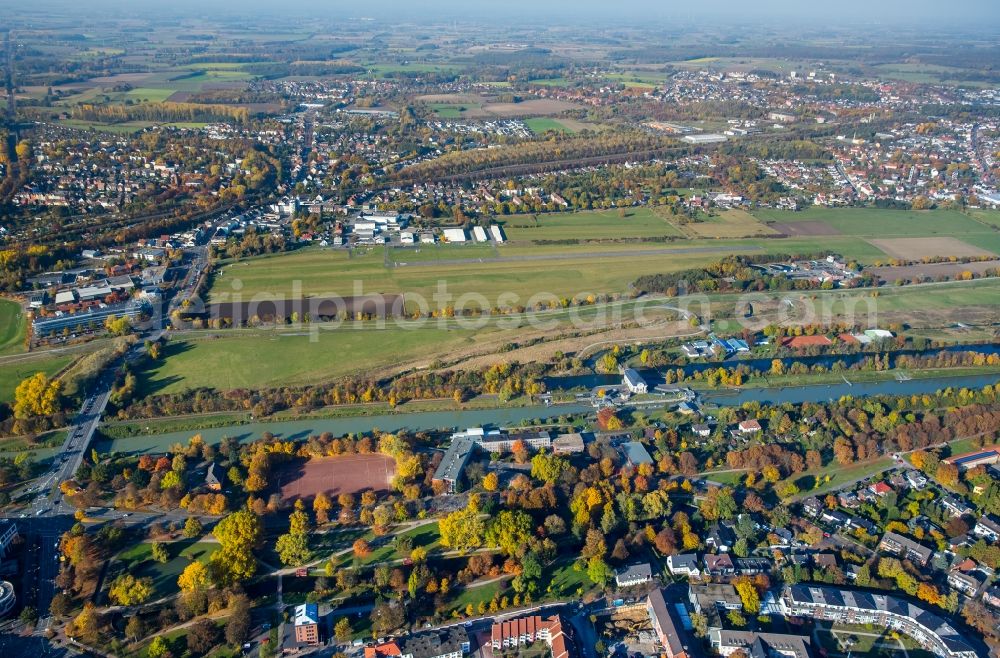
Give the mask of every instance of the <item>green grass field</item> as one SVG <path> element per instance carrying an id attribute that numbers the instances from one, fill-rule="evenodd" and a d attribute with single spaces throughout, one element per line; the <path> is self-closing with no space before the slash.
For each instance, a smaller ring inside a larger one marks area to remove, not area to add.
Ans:
<path id="1" fill-rule="evenodd" d="M 572 133 L 577 132 L 557 119 L 542 117 L 525 119 L 524 123 L 531 131 L 537 135 L 550 131 L 565 133 Z"/>
<path id="2" fill-rule="evenodd" d="M 25 352 L 24 341 L 27 329 L 27 318 L 19 303 L 5 299 L 0 299 L 0 356 Z"/>
<path id="3" fill-rule="evenodd" d="M 425 354 L 435 355 L 448 352 L 449 348 L 474 344 L 482 332 L 471 330 L 442 330 L 432 327 L 412 331 L 401 329 L 377 330 L 367 327 L 362 330 L 347 329 L 320 333 L 317 341 L 312 343 L 308 336 L 281 336 L 277 333 L 237 334 L 215 340 L 184 340 L 168 344 L 165 358 L 154 369 L 142 372 L 141 386 L 144 393 L 176 393 L 190 387 L 208 386 L 220 389 L 314 383 L 387 366 Z"/>
<path id="4" fill-rule="evenodd" d="M 832 462 L 823 468 L 794 475 L 788 478 L 800 488 L 801 492 L 796 498 L 800 498 L 824 494 L 831 490 L 842 486 L 852 481 L 866 478 L 872 475 L 883 472 L 893 465 L 893 459 L 886 457 L 871 461 L 842 465 Z M 781 484 L 777 484 L 775 489 L 780 489 Z"/>
<path id="5" fill-rule="evenodd" d="M 421 547 L 427 549 L 429 553 L 439 548 L 440 535 L 437 523 L 431 523 L 413 528 L 397 535 L 409 538 L 412 542 L 414 548 Z M 401 554 L 396 550 L 393 542 L 389 541 L 383 546 L 376 548 L 365 558 L 358 560 L 360 564 L 366 565 L 380 562 L 405 559 L 410 556 Z"/>
<path id="6" fill-rule="evenodd" d="M 154 589 L 153 600 L 179 591 L 175 581 L 187 565 L 196 560 L 205 563 L 219 547 L 218 543 L 184 540 L 165 543 L 170 559 L 162 564 L 153 560 L 151 554 L 153 544 L 146 542 L 135 544 L 119 553 L 116 557 L 106 584 L 110 583 L 119 573 L 130 573 L 138 578 L 151 577 Z"/>
<path id="7" fill-rule="evenodd" d="M 386 268 L 384 252 L 376 251 L 352 257 L 342 250 L 307 250 L 277 257 L 249 260 L 224 266 L 217 276 L 210 294 L 211 302 L 233 301 L 236 294 L 243 300 L 251 300 L 257 295 L 271 295 L 281 298 L 293 298 L 300 295 L 335 295 L 409 293 L 422 295 L 434 309 L 443 307 L 432 299 L 441 286 L 456 297 L 465 293 L 477 293 L 485 296 L 490 306 L 497 304 L 502 293 L 515 294 L 519 301 L 510 301 L 505 305 L 522 304 L 540 292 L 569 297 L 590 293 L 621 292 L 640 274 L 668 272 L 697 266 L 731 252 L 724 243 L 712 241 L 707 253 L 684 253 L 685 244 L 650 244 L 648 248 L 679 249 L 676 255 L 652 253 L 625 245 L 590 245 L 542 247 L 500 248 L 500 259 L 490 259 L 488 253 L 471 251 L 468 245 L 446 246 L 435 252 L 434 262 L 419 263 L 410 256 L 420 256 L 412 250 L 394 252 L 392 258 L 398 266 Z M 530 234 L 551 239 L 567 232 L 562 228 L 546 229 Z M 443 249 L 453 249 L 453 256 L 448 257 Z M 635 232 L 647 232 L 647 228 L 637 228 Z"/>
<path id="8" fill-rule="evenodd" d="M 73 360 L 72 356 L 50 355 L 41 354 L 38 358 L 27 358 L 8 363 L 0 364 L 0 401 L 8 402 L 13 400 L 15 389 L 23 380 L 39 372 L 43 372 L 50 377 L 58 372 Z"/>
<path id="9" fill-rule="evenodd" d="M 439 119 L 460 119 L 465 117 L 466 113 L 470 110 L 478 110 L 479 106 L 475 104 L 445 103 L 434 103 L 428 104 L 428 108 L 432 110 Z"/>
<path id="10" fill-rule="evenodd" d="M 646 207 L 625 209 L 625 217 L 620 216 L 619 210 L 587 211 L 574 213 L 513 216 L 504 220 L 504 229 L 510 241 L 564 240 L 569 239 L 594 240 L 643 237 L 684 236 L 657 209 Z"/>

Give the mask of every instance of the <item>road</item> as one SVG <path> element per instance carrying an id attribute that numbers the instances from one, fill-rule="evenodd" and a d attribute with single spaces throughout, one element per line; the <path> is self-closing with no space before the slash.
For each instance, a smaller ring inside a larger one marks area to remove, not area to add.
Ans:
<path id="1" fill-rule="evenodd" d="M 27 544 L 25 590 L 22 594 L 26 601 L 35 598 L 34 604 L 41 617 L 39 629 L 47 629 L 53 620 L 47 613 L 56 590 L 55 579 L 60 569 L 58 539 L 74 522 L 75 509 L 66 499 L 59 487 L 62 482 L 72 479 L 84 460 L 108 404 L 116 373 L 123 359 L 115 359 L 89 387 L 80 407 L 67 431 L 66 439 L 46 472 L 39 476 L 21 493 L 33 498 L 17 517 Z M 166 312 L 153 318 L 152 326 L 139 338 L 157 342 L 166 332 L 165 319 L 182 301 L 190 296 L 207 266 L 207 247 L 201 246 L 188 251 L 192 256 L 191 266 L 182 286 L 168 303 Z M 148 528 L 154 523 L 182 523 L 189 515 L 182 510 L 169 512 L 120 512 L 113 509 L 87 513 L 94 522 L 117 522 L 127 526 Z M 144 342 L 140 340 L 124 355 L 124 362 L 139 359 L 145 351 Z M 202 523 L 210 523 L 215 519 L 205 518 Z"/>

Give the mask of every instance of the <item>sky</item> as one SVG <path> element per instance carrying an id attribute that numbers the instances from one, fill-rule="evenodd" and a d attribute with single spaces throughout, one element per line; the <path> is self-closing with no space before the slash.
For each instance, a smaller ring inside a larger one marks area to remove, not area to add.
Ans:
<path id="1" fill-rule="evenodd" d="M 611 23 L 705 20 L 733 23 L 741 21 L 798 24 L 905 24 L 924 23 L 928 25 L 959 24 L 1000 30 L 1000 0 L 835 0 L 826 2 L 815 0 L 169 0 L 87 0 L 83 2 L 68 0 L 0 0 L 0 20 L 4 13 L 22 7 L 34 10 L 51 6 L 54 11 L 69 11 L 68 7 L 85 10 L 92 16 L 102 9 L 141 16 L 144 10 L 177 15 L 190 13 L 202 16 L 217 12 L 240 15 L 259 13 L 342 15 L 346 17 L 370 16 L 374 18 L 412 20 L 483 20 L 529 24 L 533 21 L 574 23 L 600 21 Z"/>

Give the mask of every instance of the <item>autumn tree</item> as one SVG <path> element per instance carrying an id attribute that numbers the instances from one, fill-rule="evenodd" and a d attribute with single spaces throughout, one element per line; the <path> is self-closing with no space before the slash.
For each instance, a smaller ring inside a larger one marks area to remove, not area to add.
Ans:
<path id="1" fill-rule="evenodd" d="M 15 388 L 13 409 L 15 417 L 22 419 L 51 415 L 60 411 L 62 407 L 61 397 L 62 385 L 58 380 L 50 380 L 43 372 L 39 372 L 23 381 Z"/>
<path id="2" fill-rule="evenodd" d="M 486 542 L 498 548 L 507 555 L 511 556 L 520 554 L 527 545 L 532 536 L 532 518 L 526 513 L 519 510 L 503 510 L 492 522 L 486 532 Z"/>
<path id="3" fill-rule="evenodd" d="M 195 538 L 200 536 L 203 531 L 203 526 L 199 519 L 195 517 L 187 517 L 183 530 L 183 536 L 186 538 Z"/>
<path id="4" fill-rule="evenodd" d="M 313 504 L 313 510 L 315 514 L 317 525 L 323 525 L 329 522 L 329 512 L 333 507 L 332 502 L 328 496 L 323 492 L 319 492 L 314 499 Z"/>
<path id="5" fill-rule="evenodd" d="M 189 564 L 183 571 L 178 578 L 177 583 L 182 592 L 192 592 L 205 591 L 212 587 L 212 581 L 210 571 L 202 562 L 194 561 Z"/>
<path id="6" fill-rule="evenodd" d="M 499 478 L 496 472 L 491 471 L 484 476 L 482 483 L 484 490 L 491 492 L 495 492 L 499 485 Z"/>
<path id="7" fill-rule="evenodd" d="M 188 632 L 187 639 L 187 647 L 193 654 L 198 655 L 207 653 L 212 649 L 220 642 L 222 633 L 218 625 L 213 621 L 209 619 L 201 619 L 193 624 Z"/>
<path id="8" fill-rule="evenodd" d="M 227 643 L 234 647 L 239 647 L 249 639 L 251 628 L 251 618 L 250 611 L 251 607 L 248 598 L 244 595 L 239 595 L 235 599 L 232 609 L 232 612 L 225 626 L 225 636 Z"/>
<path id="9" fill-rule="evenodd" d="M 161 542 L 153 542 L 151 545 L 151 556 L 153 560 L 159 563 L 164 564 L 169 561 L 170 558 L 169 553 L 165 545 Z"/>
<path id="10" fill-rule="evenodd" d="M 482 546 L 485 535 L 485 527 L 478 508 L 478 500 L 475 495 L 471 495 L 465 509 L 455 511 L 439 520 L 439 530 L 443 547 L 461 551 L 473 550 Z"/>
<path id="11" fill-rule="evenodd" d="M 120 575 L 112 582 L 108 592 L 109 598 L 117 604 L 127 606 L 138 605 L 148 600 L 152 593 L 152 578 L 136 578 L 128 572 Z"/>
<path id="12" fill-rule="evenodd" d="M 737 578 L 733 583 L 740 597 L 743 604 L 743 610 L 750 614 L 757 614 L 760 610 L 760 600 L 758 592 L 752 581 L 746 578 Z"/>
<path id="13" fill-rule="evenodd" d="M 213 534 L 219 542 L 221 548 L 213 554 L 211 560 L 218 572 L 219 580 L 224 583 L 240 582 L 253 576 L 256 571 L 256 559 L 252 551 L 260 544 L 263 532 L 261 519 L 248 509 L 243 509 L 222 519 L 213 530 Z"/>
<path id="14" fill-rule="evenodd" d="M 353 631 L 351 627 L 350 622 L 346 617 L 341 617 L 334 626 L 334 635 L 337 641 L 342 644 L 346 644 L 350 642 L 353 635 Z"/>
<path id="15" fill-rule="evenodd" d="M 295 504 L 295 510 L 290 516 L 290 525 L 289 532 L 280 536 L 276 543 L 276 549 L 283 564 L 297 566 L 301 565 L 309 561 L 311 554 L 308 543 L 309 521 L 302 500 L 297 500 Z"/>

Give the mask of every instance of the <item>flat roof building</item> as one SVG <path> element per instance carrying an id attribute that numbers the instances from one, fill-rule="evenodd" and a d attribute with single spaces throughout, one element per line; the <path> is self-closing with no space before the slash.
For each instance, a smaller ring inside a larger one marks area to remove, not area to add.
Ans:
<path id="1" fill-rule="evenodd" d="M 706 144 L 721 143 L 727 141 L 727 136 L 715 133 L 707 133 L 703 134 L 686 135 L 680 139 L 688 143 L 697 145 Z"/>

